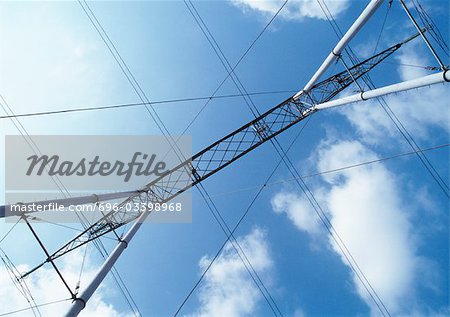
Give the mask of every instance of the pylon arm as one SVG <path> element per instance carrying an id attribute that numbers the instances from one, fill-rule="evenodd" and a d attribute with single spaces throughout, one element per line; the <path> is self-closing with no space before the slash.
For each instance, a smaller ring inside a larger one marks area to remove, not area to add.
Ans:
<path id="1" fill-rule="evenodd" d="M 346 97 L 318 104 L 314 108 L 317 110 L 335 107 L 357 102 L 364 101 L 378 97 L 409 90 L 441 83 L 450 82 L 450 74 L 448 70 L 445 71 L 441 72 L 430 75 L 407 81 L 387 86 L 372 90 L 367 91 Z"/>
<path id="2" fill-rule="evenodd" d="M 384 0 L 372 0 L 367 6 L 357 19 L 352 25 L 333 49 L 317 71 L 316 72 L 302 90 L 295 94 L 293 98 L 295 100 L 299 98 L 303 92 L 309 92 L 314 85 L 317 81 L 333 63 L 345 48 L 350 41 L 354 37 L 370 18 L 380 6 Z"/>

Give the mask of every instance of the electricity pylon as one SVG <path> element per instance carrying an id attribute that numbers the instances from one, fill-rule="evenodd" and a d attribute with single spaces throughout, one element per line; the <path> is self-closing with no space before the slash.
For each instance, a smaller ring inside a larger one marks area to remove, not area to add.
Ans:
<path id="1" fill-rule="evenodd" d="M 111 269 L 151 211 L 150 210 L 130 212 L 124 208 L 128 203 L 139 202 L 165 203 L 169 201 L 232 163 L 261 145 L 319 110 L 371 99 L 399 92 L 450 81 L 450 75 L 447 68 L 441 64 L 441 71 L 434 74 L 372 90 L 362 91 L 357 94 L 338 99 L 332 99 L 398 50 L 403 45 L 420 35 L 425 39 L 424 34 L 425 30 L 418 28 L 419 33 L 343 71 L 317 83 L 319 79 L 334 62 L 341 57 L 342 52 L 350 41 L 364 25 L 383 2 L 383 0 L 372 0 L 334 48 L 314 75 L 302 90 L 204 149 L 138 190 L 43 201 L 33 203 L 40 204 L 58 203 L 65 206 L 98 203 L 98 202 L 126 198 L 118 207 L 103 216 L 53 253 L 47 255 L 46 260 L 22 275 L 23 278 L 49 262 L 53 265 L 56 259 L 126 224 L 135 221 L 105 261 L 94 278 L 80 295 L 74 296 L 72 307 L 66 316 L 76 316 L 85 306 L 87 302 Z M 11 216 L 8 212 L 10 205 L 0 207 L 0 217 Z M 18 215 L 26 219 L 26 215 Z"/>

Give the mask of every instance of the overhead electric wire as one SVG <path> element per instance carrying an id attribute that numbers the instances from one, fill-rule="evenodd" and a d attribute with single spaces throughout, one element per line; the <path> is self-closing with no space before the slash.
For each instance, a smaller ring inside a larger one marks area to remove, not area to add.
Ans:
<path id="1" fill-rule="evenodd" d="M 26 281 L 20 279 L 20 273 L 14 263 L 10 259 L 4 250 L 0 247 L 0 253 L 1 251 L 0 257 L 9 276 L 14 285 L 19 292 L 26 300 L 29 306 L 29 308 L 32 312 L 34 316 L 38 315 L 42 317 L 42 315 L 28 286 Z"/>
<path id="2" fill-rule="evenodd" d="M 80 5 L 93 26 L 112 55 L 114 59 L 141 101 L 150 116 L 170 146 L 170 150 L 173 150 L 179 161 L 183 163 L 186 159 L 175 141 L 157 112 L 154 108 L 146 94 L 117 49 L 114 43 L 105 30 L 93 11 L 85 0 L 78 0 L 79 5 Z"/>
<path id="3" fill-rule="evenodd" d="M 86 107 L 81 107 L 62 109 L 45 111 L 16 114 L 0 116 L 0 119 L 6 119 L 24 117 L 28 117 L 48 115 L 69 113 L 76 112 L 91 111 L 102 110 L 115 109 L 135 107 L 139 107 L 149 104 L 145 102 L 141 102 L 139 103 L 127 103 L 121 104 L 100 106 Z M 151 101 L 150 103 L 154 105 L 159 104 L 166 104 L 171 103 L 186 102 L 206 100 L 221 99 L 241 97 L 243 95 L 237 94 L 230 94 L 228 95 L 211 96 L 195 97 L 185 98 L 171 99 Z M 293 93 L 298 90 L 280 90 L 278 91 L 274 91 L 252 92 L 248 95 L 261 95 L 280 94 Z"/>
<path id="4" fill-rule="evenodd" d="M 441 68 L 434 66 L 426 66 L 410 64 L 397 62 L 384 61 L 385 64 L 390 64 L 402 66 L 418 68 L 429 70 L 438 70 Z"/>
<path id="5" fill-rule="evenodd" d="M 186 159 L 175 141 L 169 132 L 166 126 L 156 111 L 138 82 L 119 52 L 92 10 L 86 1 L 79 0 L 78 2 L 105 44 L 127 79 L 142 102 L 153 120 L 165 138 L 171 148 L 174 152 L 178 159 L 182 162 Z M 132 302 L 135 304 L 133 297 L 130 296 Z M 126 292 L 129 292 L 125 285 Z M 115 269 L 113 265 L 113 273 Z M 96 243 L 95 239 L 93 243 Z M 128 302 L 128 298 L 126 298 Z"/>
<path id="6" fill-rule="evenodd" d="M 257 287 L 260 292 L 272 311 L 275 316 L 283 316 L 278 306 L 264 284 L 259 275 L 254 268 L 240 244 L 231 231 L 225 220 L 223 218 L 221 214 L 216 205 L 207 192 L 203 185 L 204 184 L 199 183 L 199 191 L 206 203 L 208 208 L 224 233 L 226 237 L 230 236 L 231 240 L 230 239 L 231 244 L 242 263 L 249 274 L 252 280 Z"/>
<path id="7" fill-rule="evenodd" d="M 118 55 L 120 59 L 127 69 L 129 71 L 128 67 L 126 67 L 126 65 L 120 55 L 115 48 L 114 44 L 112 43 L 111 43 L 113 48 L 113 49 Z M 100 29 L 105 33 L 105 37 L 111 42 L 111 40 L 110 40 L 108 36 L 104 30 L 101 25 L 99 25 Z M 89 7 L 85 1 L 85 4 L 89 11 L 93 14 L 92 10 Z M 140 89 L 144 96 L 146 96 L 145 95 L 139 85 L 139 84 L 136 83 L 139 89 Z M 85 13 L 89 15 L 84 7 L 82 6 Z M 132 74 L 130 74 L 134 81 L 137 82 Z M 95 16 L 94 14 L 94 18 L 97 23 L 99 23 Z M 101 33 L 98 28 L 99 27 L 95 26 L 98 32 Z M 92 18 L 89 17 L 92 23 L 95 24 L 92 19 Z M 168 132 L 163 123 L 161 122 L 166 131 Z M 127 75 L 127 77 L 131 84 L 131 81 L 129 77 Z M 105 38 L 102 36 L 101 36 L 104 41 L 106 42 Z M 173 146 L 177 147 L 176 146 L 176 141 L 175 141 Z M 125 72 L 123 68 L 121 66 L 122 71 L 124 71 Z M 110 50 L 111 52 L 111 48 L 107 45 Z M 80 5 L 82 5 L 81 1 L 80 3 L 79 1 Z M 132 84 L 135 89 L 136 89 L 133 84 Z M 118 62 L 117 57 L 116 60 Z"/>
<path id="8" fill-rule="evenodd" d="M 294 176 L 297 175 L 297 183 L 298 185 L 304 193 L 308 200 L 327 229 L 330 233 L 330 235 L 335 241 L 348 261 L 353 260 L 360 272 L 359 272 L 351 265 L 355 273 L 364 285 L 363 277 L 370 286 L 370 284 L 367 279 L 341 238 L 326 215 L 306 183 L 301 178 L 293 163 L 287 156 L 278 140 L 275 137 L 271 142 L 287 167 L 288 169 Z M 230 74 L 236 86 L 241 94 L 244 95 L 241 90 L 242 89 L 245 93 L 245 88 L 240 81 L 236 74 L 229 70 L 226 65 L 230 65 L 223 52 L 199 14 L 198 13 L 192 3 L 191 4 L 198 15 L 199 19 L 194 17 L 196 21 L 202 29 L 202 32 L 206 35 L 207 32 L 211 36 L 212 40 L 208 39 L 216 54 L 221 60 L 222 64 Z M 251 111 L 256 117 L 259 113 L 257 107 L 249 96 L 250 103 L 253 105 L 253 109 L 245 97 L 244 99 Z M 199 20 L 204 25 L 206 32 L 200 25 Z M 223 57 L 224 61 L 220 58 L 220 53 Z M 213 42 L 217 46 L 217 50 L 214 46 Z M 372 293 L 367 289 L 370 295 Z M 375 304 L 377 302 L 374 297 Z M 233 74 L 236 78 L 236 81 L 233 76 Z M 372 287 L 372 291 L 375 293 Z"/>
<path id="9" fill-rule="evenodd" d="M 51 305 L 67 301 L 72 300 L 71 298 L 66 298 L 68 299 L 63 299 L 45 303 L 41 304 L 39 304 L 36 306 L 37 308 Z M 29 307 L 25 308 L 19 309 L 12 311 L 10 311 L 6 313 L 0 313 L 0 316 L 7 316 L 15 314 L 21 312 L 33 309 Z"/>
<path id="10" fill-rule="evenodd" d="M 32 150 L 36 153 L 41 153 L 38 146 L 30 136 L 24 127 L 17 118 L 17 117 L 9 106 L 5 99 L 0 94 L 0 97 L 5 105 L 9 110 L 11 114 L 10 115 L 1 102 L 0 101 L 0 105 L 16 127 Z M 56 181 L 52 176 L 52 180 L 64 196 L 70 196 L 70 193 L 58 177 L 56 177 Z M 87 219 L 82 219 L 80 215 L 76 213 L 80 220 L 80 222 L 84 228 L 87 228 L 85 221 L 88 223 Z M 100 244 L 104 248 L 101 241 L 96 242 L 97 248 L 100 252 Z M 138 313 L 140 314 L 139 310 L 136 305 Z M 118 283 L 119 289 L 121 284 Z M 127 301 L 129 299 L 125 297 Z M 82 214 L 83 218 L 85 216 Z M 134 309 L 135 314 L 137 315 Z M 119 277 L 121 280 L 120 276 Z"/>
<path id="11" fill-rule="evenodd" d="M 42 154 L 38 146 L 31 137 L 28 132 L 22 124 L 19 119 L 15 118 L 10 118 L 13 124 L 20 133 L 27 144 L 34 153 L 42 155 Z M 52 176 L 51 179 L 57 187 L 63 196 L 67 197 L 71 195 L 60 179 L 56 176 Z M 10 113 L 14 115 L 13 111 L 4 97 L 0 93 L 0 98 L 2 101 L 0 105 L 7 114 Z M 58 270 L 55 264 L 51 262 L 52 265 L 58 274 L 62 281 L 68 289 L 71 295 L 73 295 L 72 291 L 64 278 Z M 48 252 L 44 248 L 36 233 L 29 222 L 24 218 L 27 223 L 28 227 L 31 231 L 36 239 L 39 243 L 44 251 L 44 252 Z M 83 225 L 83 221 L 77 212 L 76 214 Z M 5 109 L 8 108 L 9 112 Z M 31 298 L 32 296 L 30 291 Z M 18 281 L 20 282 L 22 279 Z"/>
<path id="12" fill-rule="evenodd" d="M 184 157 L 177 145 L 177 141 L 174 141 L 164 124 L 156 112 L 146 96 L 145 93 L 140 86 L 126 64 L 109 37 L 91 9 L 88 4 L 84 1 L 85 8 L 80 0 L 79 3 L 93 25 L 110 51 L 116 61 L 119 65 L 122 71 L 126 76 L 128 80 L 143 103 L 145 103 L 145 107 L 158 127 L 165 137 L 172 149 L 174 149 L 174 152 L 181 161 L 183 161 Z M 153 111 L 154 115 L 150 111 L 147 106 L 147 103 Z M 182 158 L 180 156 L 177 152 L 177 148 L 180 153 Z M 120 60 L 123 64 L 123 66 L 119 61 Z M 94 23 L 97 22 L 98 26 Z M 91 13 L 89 15 L 88 11 Z M 90 15 L 92 13 L 92 18 Z M 193 121 L 195 121 L 196 116 Z M 172 144 L 170 140 L 173 142 Z"/>
<path id="13" fill-rule="evenodd" d="M 240 64 L 244 58 L 245 58 L 256 43 L 262 36 L 268 28 L 273 22 L 287 3 L 289 1 L 285 1 L 266 24 L 262 30 L 258 34 L 256 37 L 244 52 L 238 60 L 234 65 L 231 72 L 227 71 L 227 75 L 225 77 L 220 83 L 211 95 L 211 98 L 215 96 L 227 80 Z M 184 129 L 181 134 L 182 136 L 188 130 L 193 123 L 207 107 L 211 100 L 207 100 L 188 125 Z"/>
<path id="14" fill-rule="evenodd" d="M 439 29 L 431 17 L 422 6 L 418 0 L 412 0 L 412 2 L 423 24 L 427 26 L 430 34 L 444 53 L 449 57 L 450 57 L 450 49 L 441 33 Z"/>
<path id="15" fill-rule="evenodd" d="M 383 32 L 384 31 L 387 20 L 388 17 L 391 10 L 393 0 L 391 0 L 388 2 L 388 6 L 382 23 L 381 29 L 377 38 L 377 39 L 372 55 L 375 55 L 379 45 Z"/>
<path id="16" fill-rule="evenodd" d="M 126 76 L 139 96 L 143 102 L 142 97 L 137 89 L 138 88 L 145 98 L 146 98 L 145 94 L 128 68 L 115 47 L 106 33 L 98 20 L 86 2 L 84 3 L 89 11 L 93 16 L 93 20 L 90 16 L 87 11 L 82 4 L 80 0 L 79 2 L 85 12 L 100 35 L 110 51 L 114 56 L 114 57 L 120 65 L 119 59 L 124 65 L 130 76 L 127 76 Z M 165 131 L 168 132 L 167 129 L 161 121 L 161 123 Z M 106 38 L 111 44 L 112 48 L 107 44 Z M 124 67 L 120 66 L 123 72 L 126 73 Z M 171 144 L 172 147 L 176 146 L 176 140 L 173 145 Z M 102 30 L 105 36 L 101 34 L 100 29 Z M 100 25 L 95 25 L 94 20 Z M 118 58 L 115 56 L 114 51 L 118 55 Z M 197 118 L 195 116 L 192 122 Z M 151 105 L 149 106 L 154 110 Z M 169 137 L 173 140 L 169 134 Z M 156 114 L 157 118 L 160 119 Z M 155 118 L 151 117 L 156 121 Z M 133 79 L 131 81 L 130 77 Z M 137 87 L 135 87 L 135 83 Z M 148 108 L 146 107 L 149 112 Z M 148 98 L 147 101 L 148 103 Z M 164 131 L 163 132 L 164 135 Z"/>
<path id="17" fill-rule="evenodd" d="M 63 228 L 73 230 L 71 231 L 84 232 L 81 229 L 66 225 L 59 223 L 53 222 L 49 220 L 45 219 L 36 216 L 32 216 L 27 218 L 30 220 L 36 221 L 40 222 L 57 226 Z M 117 241 L 117 239 L 104 235 L 100 237 L 100 238 L 112 240 Z M 20 222 L 20 218 L 19 221 L 17 222 Z"/>
<path id="18" fill-rule="evenodd" d="M 3 242 L 16 226 L 21 220 L 21 219 L 19 216 L 18 219 L 11 227 L 3 236 L 0 240 L 0 245 Z"/>

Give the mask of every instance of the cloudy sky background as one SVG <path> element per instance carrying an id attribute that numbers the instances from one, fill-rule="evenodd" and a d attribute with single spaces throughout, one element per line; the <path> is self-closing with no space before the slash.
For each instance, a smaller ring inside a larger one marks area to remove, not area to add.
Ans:
<path id="1" fill-rule="evenodd" d="M 414 154 L 395 159 L 305 178 L 306 183 L 365 275 L 392 315 L 443 316 L 449 313 L 448 200 Z M 137 97 L 77 2 L 0 2 L 0 93 L 15 113 L 137 102 Z M 321 316 L 325 315 L 378 316 L 379 312 L 298 186 L 282 164 L 235 235 L 284 316 Z M 95 2 L 90 5 L 150 99 L 159 100 L 210 95 L 227 75 L 183 2 L 138 2 Z M 145 225 L 117 264 L 118 270 L 143 315 L 172 315 L 222 244 L 225 237 L 197 192 L 193 191 L 193 224 Z M 300 90 L 338 40 L 315 1 L 290 1 L 237 69 L 237 73 L 248 91 Z M 330 110 L 314 115 L 289 153 L 301 175 L 309 175 L 407 152 L 411 149 L 379 105 L 371 102 Z M 179 314 L 188 316 L 271 316 L 272 312 L 231 245 L 227 247 Z M 281 5 L 283 1 L 237 1 L 194 2 L 230 62 L 234 64 Z M 266 144 L 205 182 L 205 186 L 230 227 L 236 223 L 279 160 L 271 145 Z M 144 108 L 136 108 L 23 118 L 20 122 L 29 134 L 160 134 Z M 426 148 L 449 143 L 448 86 L 439 85 L 386 98 L 389 105 L 421 147 Z M 193 153 L 253 118 L 241 98 L 212 101 L 188 132 L 193 138 Z M 378 86 L 431 74 L 428 70 L 399 64 L 436 65 L 420 39 L 404 47 L 370 75 Z M 0 245 L 22 272 L 44 259 L 44 255 L 26 227 L 19 223 Z M 85 310 L 85 315 L 132 316 L 131 310 L 109 276 Z M 68 294 L 50 266 L 45 267 L 25 280 L 38 304 L 66 298 Z M 180 133 L 204 103 L 198 101 L 154 106 L 172 134 Z M 379 44 L 380 49 L 390 46 L 415 32 L 395 0 Z M 350 46 L 363 59 L 372 54 L 387 7 L 386 2 Z M 366 5 L 367 1 L 326 1 L 340 27 L 345 31 Z M 1 266 L 1 313 L 27 307 L 27 303 Z M 49 249 L 55 249 L 75 234 L 70 229 L 41 224 L 35 227 Z M 421 1 L 448 40 L 448 3 L 444 1 Z M 85 249 L 57 261 L 70 285 L 75 287 Z M 435 168 L 448 184 L 448 147 L 425 153 Z M 92 245 L 88 249 L 80 286 L 86 285 L 102 260 Z M 253 97 L 261 112 L 289 96 L 285 93 Z M 278 137 L 285 150 L 304 124 L 300 124 Z M 44 316 L 66 311 L 70 301 L 41 308 Z M 20 133 L 10 120 L 0 119 L 2 135 Z M 228 80 L 218 94 L 236 94 L 236 88 Z M 0 238 L 11 228 L 12 224 L 1 223 Z M 104 238 L 106 249 L 111 250 L 115 242 Z M 2 137 L 0 151 L 5 151 Z M 0 177 L 4 178 L 4 165 Z"/>

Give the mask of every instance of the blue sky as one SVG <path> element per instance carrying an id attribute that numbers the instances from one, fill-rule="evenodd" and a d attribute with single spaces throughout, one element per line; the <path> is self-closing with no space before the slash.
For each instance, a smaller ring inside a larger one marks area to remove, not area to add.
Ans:
<path id="1" fill-rule="evenodd" d="M 414 154 L 334 173 L 304 178 L 363 271 L 392 314 L 402 316 L 443 316 L 449 313 L 449 233 L 448 200 Z M 0 93 L 16 113 L 135 102 L 139 100 L 77 2 L 0 2 Z M 379 316 L 378 311 L 351 271 L 296 184 L 288 170 L 282 164 L 235 234 L 284 316 Z M 158 100 L 211 95 L 227 74 L 184 4 L 179 1 L 119 2 L 91 2 L 93 10 L 150 100 Z M 143 316 L 171 316 L 226 238 L 195 189 L 193 193 L 193 222 L 189 224 L 145 224 L 116 265 Z M 248 91 L 300 90 L 319 66 L 338 39 L 314 1 L 293 1 L 288 4 L 238 67 L 236 73 Z M 302 176 L 412 151 L 377 103 L 368 102 L 326 111 L 314 115 L 288 154 Z M 271 316 L 272 312 L 252 282 L 233 250 L 228 248 L 181 311 L 185 316 Z M 240 1 L 200 1 L 195 5 L 231 63 L 235 63 L 281 5 L 280 1 L 251 3 Z M 280 159 L 270 144 L 264 145 L 203 183 L 229 225 L 233 226 Z M 160 134 L 143 107 L 23 118 L 19 120 L 30 134 L 114 134 L 121 135 Z M 422 149 L 449 143 L 448 86 L 439 85 L 390 97 L 386 100 Z M 187 133 L 192 136 L 194 153 L 251 119 L 252 114 L 240 97 L 212 100 Z M 433 73 L 421 68 L 401 65 L 437 66 L 423 42 L 418 39 L 403 48 L 371 74 L 375 84 L 380 86 Z M 26 227 L 19 223 L 0 246 L 21 269 L 37 263 L 45 257 Z M 88 306 L 86 315 L 129 316 L 131 312 L 110 276 Z M 204 104 L 204 101 L 155 105 L 156 109 L 170 132 L 175 135 L 180 133 Z M 393 2 L 378 49 L 387 48 L 414 33 L 414 29 L 397 2 Z M 38 302 L 47 302 L 66 297 L 65 290 L 49 266 L 27 280 Z M 360 59 L 372 54 L 387 8 L 386 2 L 350 44 Z M 326 1 L 343 31 L 347 29 L 369 1 Z M 8 311 L 28 306 L 2 268 L 0 306 Z M 447 40 L 449 7 L 446 1 L 422 1 L 422 3 Z M 49 225 L 35 225 L 49 248 L 55 248 L 74 235 L 73 231 Z M 427 151 L 427 157 L 445 181 L 449 182 L 449 147 Z M 82 251 L 59 262 L 69 281 L 76 281 L 82 256 Z M 92 277 L 101 260 L 96 250 L 91 246 L 81 288 Z M 253 97 L 260 112 L 287 98 L 290 93 Z M 304 124 L 299 124 L 278 137 L 285 150 Z M 2 135 L 19 133 L 10 120 L 0 119 Z M 46 307 L 46 315 L 64 313 L 69 303 Z M 228 80 L 218 94 L 235 94 L 238 90 Z M 0 235 L 4 235 L 12 225 L 1 223 Z M 328 74 L 343 69 L 338 63 Z M 114 242 L 104 240 L 109 250 Z M 4 151 L 4 141 L 1 137 L 0 151 Z M 3 160 L 0 177 L 4 178 Z"/>

